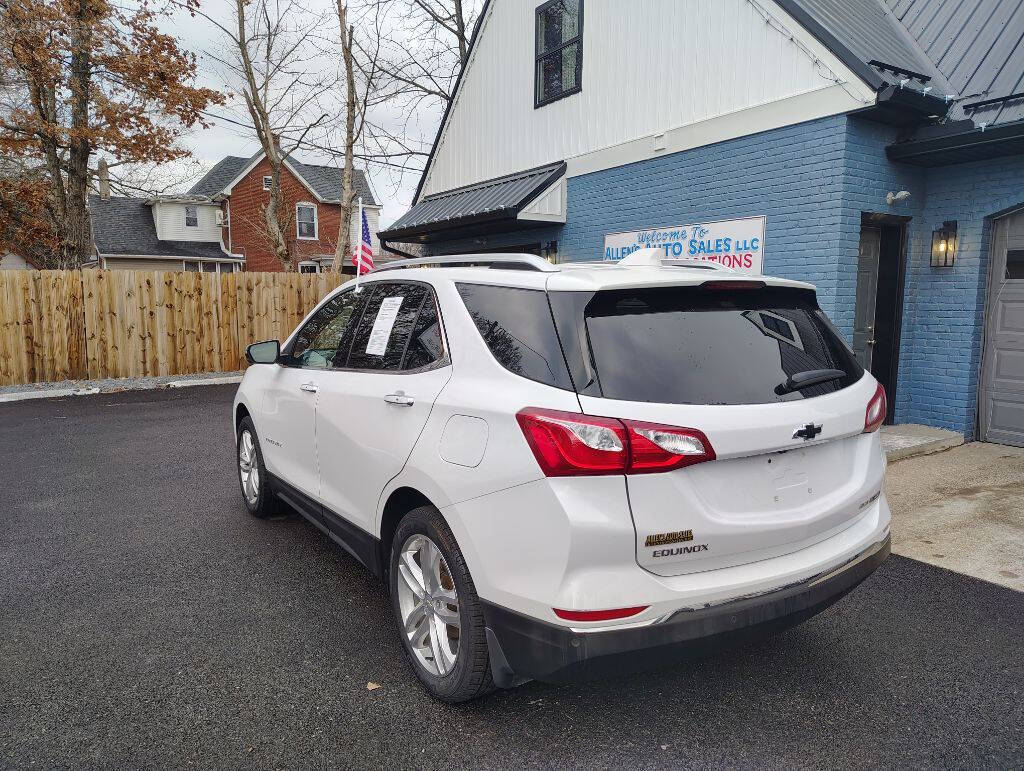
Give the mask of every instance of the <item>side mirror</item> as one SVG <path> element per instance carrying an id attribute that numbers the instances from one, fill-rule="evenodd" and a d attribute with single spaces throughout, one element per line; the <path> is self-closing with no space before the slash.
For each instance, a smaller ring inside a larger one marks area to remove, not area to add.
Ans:
<path id="1" fill-rule="evenodd" d="M 280 356 L 280 343 L 276 340 L 270 340 L 251 344 L 247 347 L 245 357 L 250 364 L 272 364 L 277 362 Z"/>

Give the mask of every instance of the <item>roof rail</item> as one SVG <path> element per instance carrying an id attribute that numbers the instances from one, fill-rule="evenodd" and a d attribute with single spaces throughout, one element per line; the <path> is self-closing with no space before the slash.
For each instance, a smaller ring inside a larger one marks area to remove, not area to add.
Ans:
<path id="1" fill-rule="evenodd" d="M 451 267 L 473 266 L 477 265 L 518 270 L 527 270 L 543 272 L 558 272 L 559 268 L 540 257 L 530 254 L 510 254 L 481 254 L 451 255 L 405 259 L 393 261 L 376 268 L 372 272 L 377 273 L 383 271 L 422 266 Z"/>

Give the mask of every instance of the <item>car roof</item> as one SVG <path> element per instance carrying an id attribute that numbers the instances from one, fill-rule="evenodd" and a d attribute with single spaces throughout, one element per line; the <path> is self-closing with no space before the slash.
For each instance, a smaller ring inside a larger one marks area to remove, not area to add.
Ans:
<path id="1" fill-rule="evenodd" d="M 814 290 L 814 284 L 769 276 L 744 274 L 709 264 L 631 264 L 608 261 L 596 262 L 569 262 L 549 265 L 533 255 L 511 254 L 470 254 L 441 258 L 457 263 L 437 266 L 429 264 L 400 267 L 403 261 L 394 263 L 385 270 L 374 271 L 367 277 L 373 280 L 408 280 L 474 283 L 554 291 L 597 291 L 609 289 L 673 286 L 695 286 L 709 281 L 724 282 L 763 281 L 766 285 Z M 514 263 L 513 258 L 521 258 L 523 263 Z M 464 263 L 475 261 L 482 263 L 470 265 Z"/>

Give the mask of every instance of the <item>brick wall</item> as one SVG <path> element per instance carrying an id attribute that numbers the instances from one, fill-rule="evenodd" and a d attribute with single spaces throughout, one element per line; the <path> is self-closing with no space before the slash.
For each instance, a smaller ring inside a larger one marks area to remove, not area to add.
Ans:
<path id="1" fill-rule="evenodd" d="M 269 191 L 263 190 L 263 177 L 271 175 L 270 164 L 264 159 L 234 186 L 230 198 L 230 238 L 231 252 L 245 256 L 247 271 L 279 271 L 284 268 L 275 256 L 266 232 L 263 210 L 269 201 Z M 287 202 L 290 221 L 282 224 L 291 250 L 296 256 L 295 262 L 325 255 L 333 255 L 337 245 L 340 216 L 340 206 L 318 203 L 312 193 L 286 168 L 282 168 L 281 176 L 283 193 Z M 296 238 L 295 207 L 298 202 L 307 202 L 318 206 L 318 240 L 308 240 Z"/>

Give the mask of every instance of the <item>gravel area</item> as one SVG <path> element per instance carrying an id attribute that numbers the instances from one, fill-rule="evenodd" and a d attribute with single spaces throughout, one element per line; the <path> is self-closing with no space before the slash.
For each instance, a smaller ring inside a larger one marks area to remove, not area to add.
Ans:
<path id="1" fill-rule="evenodd" d="M 205 380 L 236 376 L 240 377 L 245 371 L 234 372 L 214 372 L 189 375 L 179 375 L 152 377 L 113 378 L 90 380 L 73 380 L 0 386 L 0 395 L 5 394 L 57 390 L 87 390 L 98 389 L 102 393 L 112 393 L 133 390 L 140 390 L 166 388 L 170 382 L 189 381 L 200 383 Z"/>

